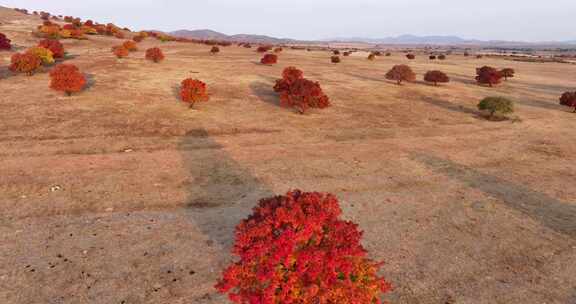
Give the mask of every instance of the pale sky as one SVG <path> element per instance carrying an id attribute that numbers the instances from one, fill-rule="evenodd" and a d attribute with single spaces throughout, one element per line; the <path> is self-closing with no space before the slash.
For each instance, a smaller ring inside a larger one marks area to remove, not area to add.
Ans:
<path id="1" fill-rule="evenodd" d="M 318 39 L 344 37 L 380 38 L 404 34 L 425 35 L 454 35 L 470 39 L 530 41 L 576 40 L 576 0 L 484 0 L 480 1 L 460 0 L 309 0 L 200 0 L 178 1 L 144 0 L 76 0 L 72 1 L 50 0 L 0 0 L 0 6 L 26 8 L 30 10 L 44 10 L 59 15 L 71 15 L 104 23 L 110 22 L 136 30 L 153 29 L 167 31 L 183 29 L 210 29 L 229 34 L 261 34 L 284 38 L 307 39 Z"/>

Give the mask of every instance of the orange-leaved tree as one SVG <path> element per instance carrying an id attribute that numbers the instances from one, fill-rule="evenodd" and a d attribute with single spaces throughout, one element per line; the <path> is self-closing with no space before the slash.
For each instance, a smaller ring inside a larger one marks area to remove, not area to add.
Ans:
<path id="1" fill-rule="evenodd" d="M 216 287 L 222 293 L 227 293 L 232 302 L 240 304 L 256 303 L 261 304 L 298 303 L 305 304 L 342 304 L 346 303 L 367 304 L 380 304 L 380 295 L 391 290 L 391 285 L 383 278 L 377 275 L 381 264 L 368 259 L 367 252 L 361 245 L 362 232 L 355 223 L 341 219 L 342 212 L 337 198 L 333 194 L 294 190 L 285 195 L 262 199 L 251 215 L 236 227 L 236 237 L 233 252 L 238 258 L 237 262 L 231 264 L 224 272 Z"/>
<path id="2" fill-rule="evenodd" d="M 73 93 L 79 92 L 85 87 L 86 83 L 86 79 L 83 73 L 82 74 L 75 65 L 71 64 L 60 64 L 50 71 L 51 83 L 49 87 L 57 91 L 61 91 L 65 93 L 69 96 Z"/>
<path id="3" fill-rule="evenodd" d="M 182 101 L 189 103 L 191 109 L 195 103 L 200 102 L 204 102 L 209 100 L 209 96 L 207 92 L 207 87 L 205 83 L 201 81 L 196 79 L 188 78 L 181 82 L 180 90 L 180 94 Z"/>

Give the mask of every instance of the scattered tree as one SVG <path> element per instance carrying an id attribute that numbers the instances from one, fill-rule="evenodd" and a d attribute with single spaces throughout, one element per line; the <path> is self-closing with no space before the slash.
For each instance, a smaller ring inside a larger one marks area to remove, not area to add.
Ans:
<path id="1" fill-rule="evenodd" d="M 388 52 L 384 55 L 388 57 L 392 55 L 390 54 L 392 53 Z"/>
<path id="2" fill-rule="evenodd" d="M 228 293 L 231 301 L 238 304 L 257 303 L 352 303 L 373 304 L 380 303 L 380 295 L 391 290 L 391 285 L 377 274 L 381 264 L 370 260 L 361 244 L 362 233 L 356 224 L 340 219 L 342 212 L 337 199 L 334 195 L 322 193 L 306 193 L 295 189 L 285 195 L 261 200 L 251 215 L 236 227 L 236 239 L 233 252 L 240 259 L 225 270 L 216 287 L 220 293 Z"/>
<path id="3" fill-rule="evenodd" d="M 440 83 L 447 83 L 451 80 L 450 79 L 444 72 L 436 70 L 432 70 L 434 71 L 429 71 L 425 74 L 424 79 L 427 82 L 432 82 L 436 86 Z"/>
<path id="4" fill-rule="evenodd" d="M 265 54 L 263 58 L 261 60 L 261 64 L 268 65 L 272 65 L 277 63 L 278 57 L 277 55 L 273 54 Z"/>
<path id="5" fill-rule="evenodd" d="M 303 78 L 303 72 L 295 67 L 290 66 L 290 67 L 285 68 L 282 74 L 282 79 L 278 79 L 276 82 L 274 89 L 275 92 L 280 93 L 289 90 L 290 86 L 297 80 Z"/>
<path id="6" fill-rule="evenodd" d="M 340 55 L 340 51 L 338 50 L 333 50 L 333 55 Z"/>
<path id="7" fill-rule="evenodd" d="M 437 57 L 434 55 L 430 55 L 429 58 L 431 60 L 436 60 Z"/>
<path id="8" fill-rule="evenodd" d="M 265 53 L 271 50 L 272 47 L 270 46 L 260 46 L 257 48 L 257 52 L 260 53 Z"/>
<path id="9" fill-rule="evenodd" d="M 438 59 L 441 60 L 445 60 L 446 59 L 446 55 L 442 54 L 438 56 Z"/>
<path id="10" fill-rule="evenodd" d="M 11 40 L 7 38 L 5 34 L 1 33 L 0 34 L 0 50 L 10 50 L 11 48 Z"/>
<path id="11" fill-rule="evenodd" d="M 376 56 L 374 53 L 372 53 L 368 55 L 367 59 L 372 61 L 375 60 Z"/>
<path id="12" fill-rule="evenodd" d="M 318 83 L 304 78 L 300 78 L 293 81 L 290 85 L 287 90 L 282 91 L 280 94 L 281 105 L 283 106 L 296 108 L 300 114 L 304 114 L 309 108 L 319 108 L 321 109 L 330 106 L 330 102 L 328 97 L 323 91 Z"/>
<path id="13" fill-rule="evenodd" d="M 30 53 L 25 53 L 23 54 L 19 53 L 15 53 L 11 58 L 11 64 L 9 68 L 13 72 L 25 73 L 30 76 L 34 74 L 42 65 L 42 61 L 39 57 L 34 54 Z"/>
<path id="14" fill-rule="evenodd" d="M 182 81 L 180 89 L 180 94 L 182 101 L 189 103 L 191 109 L 195 103 L 200 102 L 204 102 L 209 100 L 209 96 L 207 92 L 207 87 L 205 83 L 199 80 L 189 78 Z"/>
<path id="15" fill-rule="evenodd" d="M 69 64 L 59 64 L 50 72 L 51 82 L 50 88 L 55 90 L 65 92 L 69 97 L 72 93 L 79 92 L 83 89 L 86 84 L 86 78 L 79 70 L 75 65 Z"/>
<path id="16" fill-rule="evenodd" d="M 479 59 L 483 58 L 483 55 L 479 55 L 481 54 L 475 56 L 477 57 L 475 58 Z"/>
<path id="17" fill-rule="evenodd" d="M 501 81 L 502 76 L 501 72 L 494 68 L 489 66 L 484 66 L 480 68 L 477 68 L 476 72 L 477 74 L 476 79 L 479 84 L 487 84 L 491 87 L 494 85 L 499 84 Z"/>
<path id="18" fill-rule="evenodd" d="M 515 70 L 511 68 L 505 68 L 500 71 L 500 72 L 503 77 L 504 77 L 505 81 L 509 80 L 507 79 L 509 78 L 513 78 L 515 75 Z"/>
<path id="19" fill-rule="evenodd" d="M 410 60 L 414 60 L 415 59 L 415 55 L 413 54 L 408 54 L 407 53 L 406 58 Z"/>
<path id="20" fill-rule="evenodd" d="M 334 63 L 340 63 L 341 61 L 340 57 L 336 55 L 332 56 L 331 57 L 331 62 Z"/>
<path id="21" fill-rule="evenodd" d="M 215 46 L 213 46 L 210 51 L 211 54 L 216 54 L 220 52 L 220 51 L 219 47 Z"/>
<path id="22" fill-rule="evenodd" d="M 574 107 L 574 113 L 576 113 L 576 91 L 574 92 L 565 92 L 560 98 L 560 104 L 566 106 L 570 107 Z"/>
<path id="23" fill-rule="evenodd" d="M 43 47 L 32 47 L 25 52 L 31 54 L 32 54 L 40 58 L 42 62 L 43 65 L 50 65 L 54 63 L 55 61 L 53 55 L 53 54 L 50 50 Z"/>
<path id="24" fill-rule="evenodd" d="M 402 85 L 402 81 L 412 81 L 416 80 L 416 75 L 409 66 L 405 65 L 396 65 L 385 75 L 386 79 L 396 81 L 398 85 Z"/>
<path id="25" fill-rule="evenodd" d="M 117 46 L 113 48 L 113 52 L 116 57 L 120 59 L 123 58 L 127 57 L 129 54 L 129 50 L 122 46 Z"/>
<path id="26" fill-rule="evenodd" d="M 277 53 L 281 53 L 283 50 L 283 48 L 279 47 L 278 47 L 274 49 L 274 52 Z"/>
<path id="27" fill-rule="evenodd" d="M 347 57 L 351 55 L 352 52 L 348 51 L 344 51 L 346 52 L 343 52 L 343 56 Z"/>
<path id="28" fill-rule="evenodd" d="M 161 61 L 165 58 L 163 53 L 160 48 L 155 47 L 147 50 L 146 53 L 145 57 L 146 59 L 154 62 L 157 63 Z"/>
<path id="29" fill-rule="evenodd" d="M 65 51 L 63 45 L 58 40 L 52 39 L 45 39 L 41 41 L 40 41 L 38 45 L 40 47 L 42 47 L 48 49 L 52 52 L 54 58 L 64 58 L 65 54 Z"/>
<path id="30" fill-rule="evenodd" d="M 486 110 L 490 113 L 489 117 L 492 118 L 496 114 L 500 114 L 505 115 L 514 112 L 514 106 L 512 101 L 504 97 L 487 97 L 482 99 L 478 105 L 478 109 L 482 111 Z"/>
<path id="31" fill-rule="evenodd" d="M 124 48 L 131 52 L 137 51 L 138 50 L 136 42 L 135 42 L 131 40 L 126 40 L 122 45 Z"/>

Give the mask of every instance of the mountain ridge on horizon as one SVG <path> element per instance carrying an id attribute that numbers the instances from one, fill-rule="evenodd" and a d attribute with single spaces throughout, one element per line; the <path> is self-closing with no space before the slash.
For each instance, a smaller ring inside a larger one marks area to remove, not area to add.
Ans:
<path id="1" fill-rule="evenodd" d="M 397 36 L 382 38 L 348 37 L 344 37 L 315 40 L 317 42 L 330 43 L 328 42 L 353 43 L 383 44 L 398 45 L 489 45 L 498 46 L 515 45 L 524 45 L 528 46 L 533 45 L 576 45 L 576 40 L 531 42 L 523 41 L 495 40 L 466 39 L 455 35 L 438 35 L 422 36 L 407 34 Z M 197 30 L 179 30 L 170 32 L 169 34 L 179 37 L 212 40 L 227 40 L 241 42 L 266 43 L 284 43 L 305 42 L 303 40 L 284 38 L 280 38 L 264 35 L 241 34 L 229 35 L 209 29 L 201 29 Z M 306 40 L 306 42 L 310 42 L 314 40 Z"/>

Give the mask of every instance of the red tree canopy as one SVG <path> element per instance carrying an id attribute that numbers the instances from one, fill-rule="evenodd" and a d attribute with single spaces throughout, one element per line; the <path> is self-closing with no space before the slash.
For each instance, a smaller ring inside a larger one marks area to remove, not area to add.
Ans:
<path id="1" fill-rule="evenodd" d="M 499 84 L 501 81 L 502 76 L 501 72 L 494 68 L 489 66 L 483 66 L 485 67 L 477 68 L 476 72 L 477 74 L 476 79 L 478 83 L 483 84 L 487 84 L 491 87 L 494 85 Z"/>
<path id="2" fill-rule="evenodd" d="M 256 303 L 265 304 L 288 303 L 357 303 L 375 304 L 380 303 L 380 294 L 390 290 L 392 286 L 377 274 L 380 264 L 368 259 L 366 251 L 360 243 L 363 234 L 354 223 L 340 219 L 342 213 L 337 198 L 330 194 L 313 192 L 309 193 L 296 190 L 284 195 L 261 200 L 250 216 L 239 224 L 236 229 L 236 240 L 233 251 L 240 259 L 228 267 L 216 287 L 220 292 L 229 294 L 229 298 L 235 303 Z"/>

